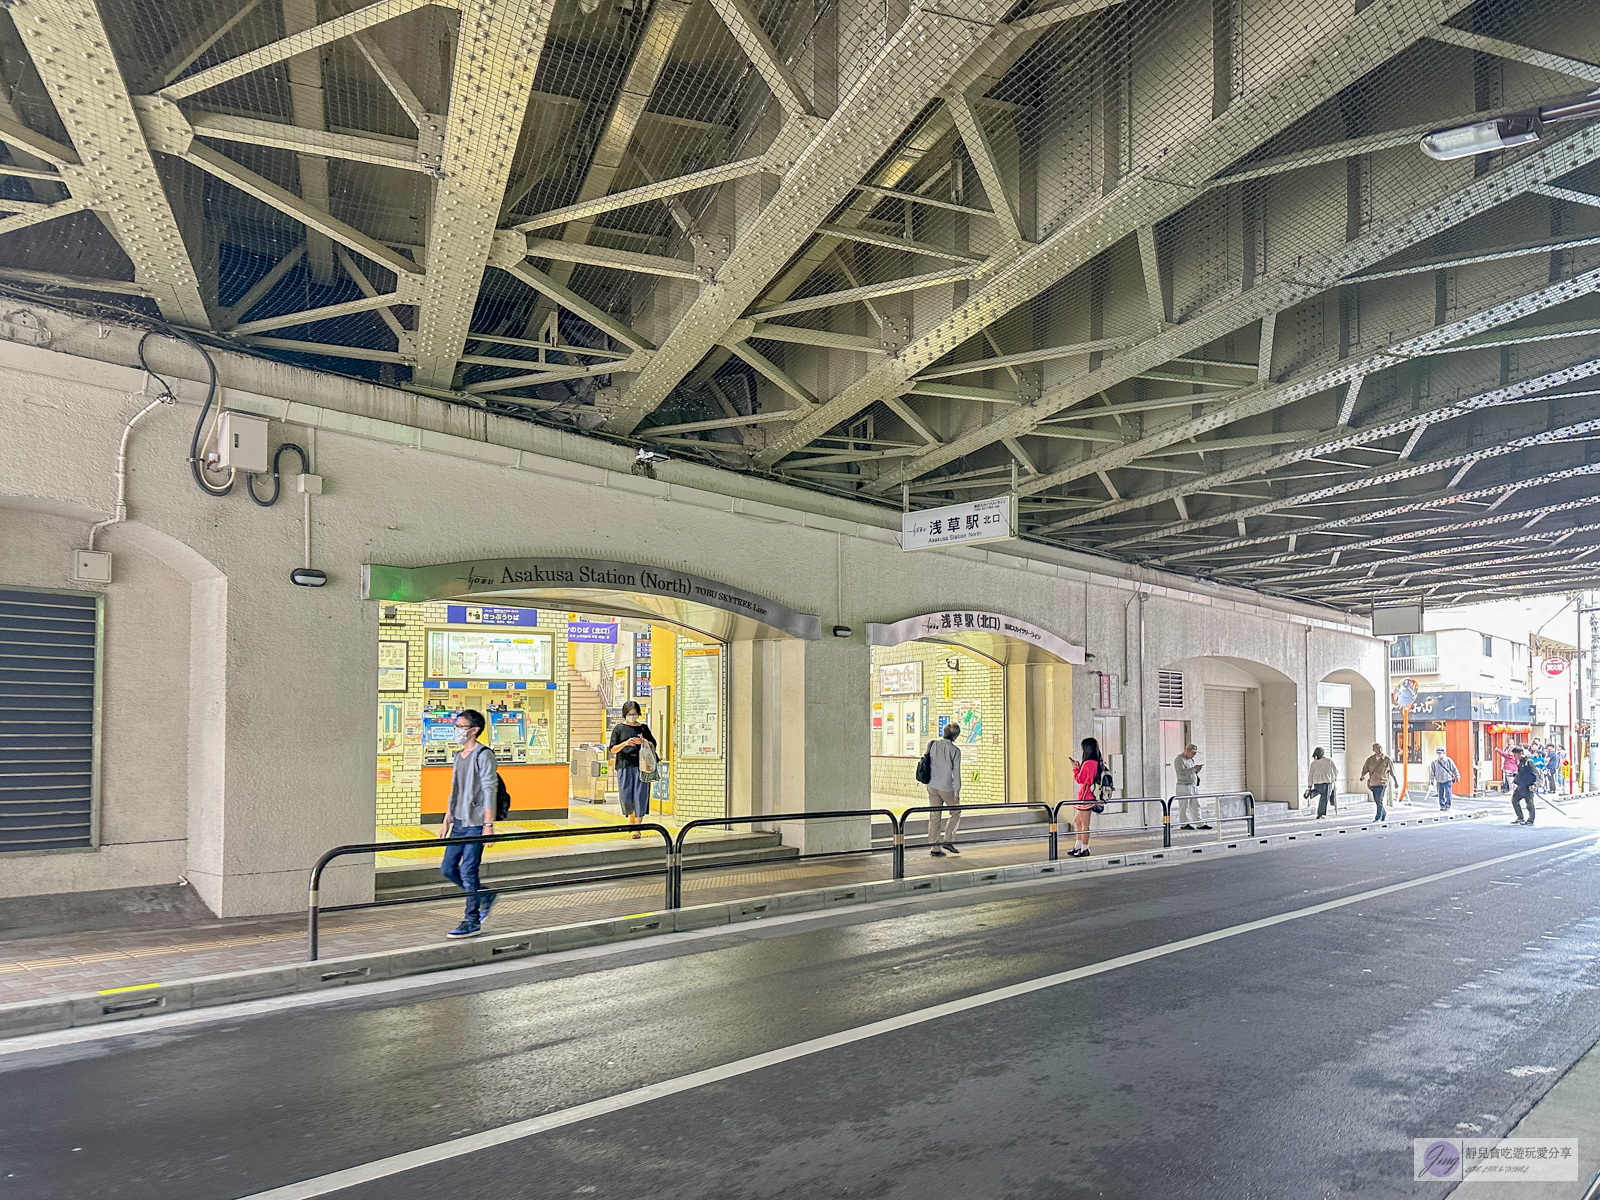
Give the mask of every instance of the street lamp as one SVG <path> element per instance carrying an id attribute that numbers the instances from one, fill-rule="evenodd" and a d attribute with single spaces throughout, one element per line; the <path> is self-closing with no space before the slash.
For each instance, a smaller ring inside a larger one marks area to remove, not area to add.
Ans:
<path id="1" fill-rule="evenodd" d="M 1510 149 L 1539 141 L 1545 126 L 1561 122 L 1600 117 L 1600 87 L 1593 91 L 1565 98 L 1530 113 L 1521 113 L 1433 131 L 1420 139 L 1420 149 L 1434 160 L 1447 161 Z"/>

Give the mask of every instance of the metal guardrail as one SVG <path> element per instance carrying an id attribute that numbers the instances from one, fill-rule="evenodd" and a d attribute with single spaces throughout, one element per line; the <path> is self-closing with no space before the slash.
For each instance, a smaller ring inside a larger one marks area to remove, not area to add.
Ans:
<path id="1" fill-rule="evenodd" d="M 903 878 L 903 843 L 902 827 L 896 820 L 891 809 L 865 809 L 861 810 L 821 810 L 808 813 L 786 814 L 780 813 L 718 818 L 703 818 L 692 820 L 681 826 L 669 865 L 668 908 L 682 907 L 683 849 L 692 830 L 702 827 L 773 822 L 789 822 L 819 819 L 840 819 L 885 816 L 895 823 L 894 862 L 894 879 Z M 869 846 L 867 849 L 804 855 L 799 858 L 831 857 L 837 854 L 858 854 L 876 852 Z M 722 867 L 741 864 L 720 862 L 715 866 Z"/>
<path id="2" fill-rule="evenodd" d="M 1217 823 L 1219 835 L 1224 822 L 1233 822 L 1244 821 L 1247 825 L 1247 836 L 1252 837 L 1256 835 L 1255 803 L 1253 795 L 1250 791 L 1231 791 L 1210 793 L 1192 793 L 1181 797 L 1175 796 L 1168 799 L 1165 803 L 1165 818 L 1164 847 L 1171 847 L 1170 813 L 1172 805 L 1179 799 L 1192 800 L 1211 799 L 1219 801 L 1225 799 L 1242 798 L 1245 803 L 1245 813 L 1241 816 L 1223 817 L 1221 803 L 1217 804 Z"/>
<path id="3" fill-rule="evenodd" d="M 936 809 L 932 806 L 917 806 L 903 810 L 896 824 L 897 870 L 895 878 L 904 878 L 904 847 L 905 829 L 909 818 L 915 813 L 930 814 L 936 811 L 950 816 L 967 811 L 994 810 L 1041 810 L 1047 818 L 1049 860 L 1056 860 L 1058 856 L 1058 812 L 1060 805 L 1053 806 L 1046 802 L 988 803 L 942 805 Z M 988 838 L 987 841 L 1011 840 L 1024 840 L 1020 837 L 1015 839 L 1005 838 Z"/>
<path id="4" fill-rule="evenodd" d="M 307 921 L 308 961 L 318 959 L 320 913 L 366 909 L 437 900 L 439 897 L 413 897 L 322 907 L 319 902 L 321 878 L 328 864 L 340 857 L 366 853 L 383 853 L 401 850 L 473 844 L 485 845 L 566 837 L 591 837 L 595 834 L 650 831 L 662 835 L 668 859 L 665 867 L 630 873 L 634 875 L 666 873 L 668 877 L 667 906 L 672 907 L 671 868 L 676 849 L 671 831 L 658 824 L 646 823 L 482 835 L 347 845 L 336 847 L 325 853 L 311 869 Z M 494 889 L 480 887 L 480 891 L 494 894 L 535 889 L 555 884 L 533 884 Z M 616 879 L 623 876 L 612 874 L 596 878 Z M 563 880 L 562 884 L 578 883 L 583 880 Z"/>
<path id="5" fill-rule="evenodd" d="M 664 826 L 654 823 L 595 826 L 498 834 L 345 845 L 331 849 L 320 858 L 311 870 L 307 917 L 308 960 L 318 960 L 321 914 L 438 901 L 438 896 L 403 897 L 324 907 L 320 903 L 321 878 L 329 864 L 340 857 L 472 844 L 486 845 L 557 838 L 592 837 L 597 834 L 650 832 L 662 836 L 667 858 L 661 867 L 494 888 L 479 887 L 491 895 L 660 874 L 665 874 L 665 908 L 682 908 L 685 847 L 693 830 L 704 827 L 887 817 L 892 834 L 892 879 L 905 878 L 906 825 L 911 816 L 936 811 L 930 806 L 914 806 L 897 815 L 890 809 L 827 810 L 694 819 L 682 825 L 675 836 Z M 1059 802 L 983 803 L 940 806 L 947 814 L 966 811 L 1042 811 L 1046 816 L 1048 860 L 1058 860 L 1061 810 L 1078 805 L 1076 798 Z M 1129 797 L 1110 800 L 1107 804 L 1159 804 L 1162 809 L 1162 824 L 1125 827 L 1114 832 L 1129 833 L 1162 831 L 1163 847 L 1172 846 L 1171 811 L 1177 797 Z M 1253 794 L 1246 792 L 1197 793 L 1192 799 L 1244 798 L 1246 812 L 1243 817 L 1222 817 L 1219 803 L 1217 821 L 1219 830 L 1224 821 L 1246 821 L 1251 838 L 1256 832 Z M 803 854 L 799 859 L 880 853 L 886 848 L 869 845 L 861 849 Z M 737 866 L 763 859 L 708 863 L 704 868 Z"/>

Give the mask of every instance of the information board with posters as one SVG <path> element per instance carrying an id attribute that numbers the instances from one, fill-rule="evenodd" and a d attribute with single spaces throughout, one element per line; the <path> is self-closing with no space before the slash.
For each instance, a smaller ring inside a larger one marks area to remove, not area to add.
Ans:
<path id="1" fill-rule="evenodd" d="M 883 664 L 879 666 L 879 689 L 881 695 L 919 695 L 923 690 L 923 662 L 918 660 L 903 663 Z"/>
<path id="2" fill-rule="evenodd" d="M 408 670 L 408 643 L 403 640 L 380 640 L 378 644 L 378 692 L 383 693 L 402 693 L 409 691 Z"/>
<path id="3" fill-rule="evenodd" d="M 683 651 L 678 690 L 679 721 L 677 730 L 679 758 L 717 758 L 721 756 L 720 735 L 720 713 L 722 698 L 721 646 L 688 648 Z"/>

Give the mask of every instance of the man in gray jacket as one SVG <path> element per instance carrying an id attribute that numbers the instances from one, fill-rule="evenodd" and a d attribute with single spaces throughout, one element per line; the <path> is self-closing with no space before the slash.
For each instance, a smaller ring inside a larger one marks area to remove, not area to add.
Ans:
<path id="1" fill-rule="evenodd" d="M 439 837 L 493 835 L 498 791 L 497 767 L 493 751 L 479 740 L 486 723 L 482 713 L 467 708 L 456 715 L 455 725 L 461 748 L 453 760 L 451 795 Z M 495 899 L 494 894 L 480 890 L 479 869 L 484 848 L 482 843 L 446 846 L 441 868 L 443 876 L 466 892 L 465 914 L 461 923 L 446 936 L 453 938 L 477 937 Z"/>
<path id="2" fill-rule="evenodd" d="M 1200 822 L 1201 812 L 1200 801 L 1194 798 L 1197 790 L 1201 765 L 1194 761 L 1198 752 L 1196 745 L 1188 744 L 1174 760 L 1175 788 L 1179 809 L 1179 818 L 1182 830 L 1211 829 L 1211 825 Z"/>
<path id="3" fill-rule="evenodd" d="M 927 788 L 931 810 L 929 814 L 928 833 L 931 856 L 960 855 L 954 843 L 961 812 L 958 803 L 961 786 L 961 751 L 954 741 L 960 735 L 960 726 L 952 721 L 944 726 L 942 738 L 930 742 L 927 752 L 930 759 L 931 771 Z M 941 825 L 946 818 L 948 823 L 941 836 Z M 947 806 L 949 811 L 947 819 L 942 813 Z"/>

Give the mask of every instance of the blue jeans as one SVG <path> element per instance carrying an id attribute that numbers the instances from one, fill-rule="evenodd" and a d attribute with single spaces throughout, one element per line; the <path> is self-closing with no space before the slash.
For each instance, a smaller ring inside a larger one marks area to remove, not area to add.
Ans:
<path id="1" fill-rule="evenodd" d="M 1384 801 L 1388 785 L 1368 785 L 1376 806 L 1375 820 L 1380 822 L 1386 820 L 1386 814 L 1384 806 Z"/>
<path id="2" fill-rule="evenodd" d="M 636 816 L 641 818 L 649 814 L 650 796 L 650 781 L 642 779 L 639 767 L 619 766 L 616 771 L 620 806 L 624 816 Z"/>
<path id="3" fill-rule="evenodd" d="M 1452 780 L 1441 780 L 1436 782 L 1436 786 L 1438 793 L 1440 810 L 1449 810 L 1452 802 Z"/>
<path id="4" fill-rule="evenodd" d="M 467 893 L 464 920 L 477 923 L 488 913 L 493 897 L 491 893 L 480 890 L 479 869 L 483 853 L 483 843 L 446 846 L 440 871 L 447 880 L 463 889 Z M 451 836 L 480 836 L 483 831 L 481 825 L 452 827 Z"/>

